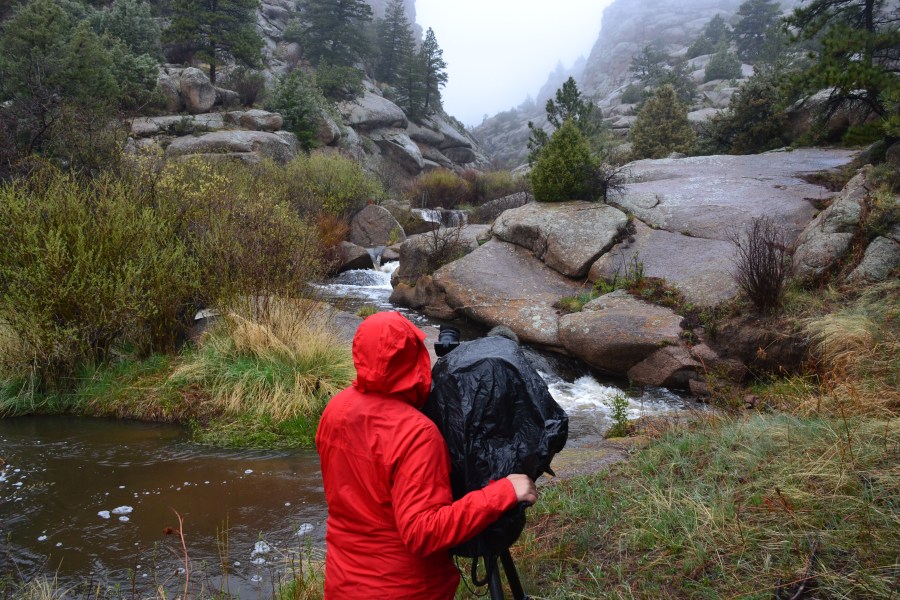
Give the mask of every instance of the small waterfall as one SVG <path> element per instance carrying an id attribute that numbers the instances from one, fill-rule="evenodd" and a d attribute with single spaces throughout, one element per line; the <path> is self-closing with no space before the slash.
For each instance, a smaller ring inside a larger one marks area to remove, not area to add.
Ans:
<path id="1" fill-rule="evenodd" d="M 416 215 L 422 220 L 429 223 L 435 223 L 445 227 L 454 227 L 467 225 L 467 213 L 461 210 L 429 209 L 412 209 L 412 213 Z"/>
<path id="2" fill-rule="evenodd" d="M 379 246 L 377 247 L 367 248 L 367 251 L 371 258 L 375 269 L 380 270 L 383 254 L 386 246 Z"/>

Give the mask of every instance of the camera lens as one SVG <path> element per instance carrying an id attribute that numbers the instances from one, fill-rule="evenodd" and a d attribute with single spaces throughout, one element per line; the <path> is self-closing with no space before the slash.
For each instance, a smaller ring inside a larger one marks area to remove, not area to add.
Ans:
<path id="1" fill-rule="evenodd" d="M 460 334 L 459 330 L 451 326 L 441 325 L 437 341 L 434 346 L 435 352 L 438 357 L 443 357 L 460 345 Z"/>

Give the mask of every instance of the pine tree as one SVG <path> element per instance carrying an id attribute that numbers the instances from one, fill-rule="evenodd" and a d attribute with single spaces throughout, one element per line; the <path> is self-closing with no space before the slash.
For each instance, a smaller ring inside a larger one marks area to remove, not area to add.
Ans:
<path id="1" fill-rule="evenodd" d="M 599 119 L 599 113 L 595 113 L 593 103 L 584 99 L 574 79 L 570 76 L 556 92 L 555 99 L 549 99 L 545 106 L 547 120 L 554 129 L 558 129 L 566 120 L 571 120 L 589 144 L 594 141 L 603 128 Z M 529 163 L 534 163 L 550 138 L 547 132 L 530 122 L 527 124 L 532 133 L 528 141 L 529 155 Z"/>
<path id="2" fill-rule="evenodd" d="M 425 112 L 425 102 L 426 92 L 424 79 L 422 75 L 424 68 L 422 64 L 422 57 L 420 53 L 416 52 L 411 54 L 403 61 L 398 81 L 394 88 L 395 92 L 394 100 L 404 111 L 409 118 L 413 119 L 423 116 Z"/>
<path id="3" fill-rule="evenodd" d="M 402 0 L 392 0 L 385 10 L 385 17 L 377 22 L 377 36 L 378 56 L 375 69 L 375 77 L 385 83 L 393 85 L 400 81 L 405 62 L 415 53 L 415 42 L 412 28 L 407 18 Z"/>
<path id="4" fill-rule="evenodd" d="M 741 63 L 738 57 L 728 49 L 727 45 L 723 43 L 718 48 L 709 61 L 705 69 L 704 82 L 715 80 L 730 79 L 740 78 L 742 74 Z"/>
<path id="5" fill-rule="evenodd" d="M 218 65 L 224 60 L 231 58 L 246 66 L 254 66 L 258 64 L 263 41 L 256 29 L 256 12 L 259 6 L 259 0 L 171 0 L 171 24 L 162 37 L 166 42 L 183 44 L 196 51 L 196 56 L 208 62 L 210 66 L 209 80 L 215 85 Z"/>
<path id="6" fill-rule="evenodd" d="M 738 9 L 736 15 L 739 19 L 732 29 L 732 36 L 740 58 L 751 63 L 756 61 L 760 56 L 767 38 L 767 33 L 778 24 L 781 13 L 780 5 L 773 0 L 746 0 Z"/>
<path id="7" fill-rule="evenodd" d="M 832 88 L 830 107 L 832 111 L 845 104 L 860 104 L 879 115 L 887 114 L 883 98 L 896 93 L 900 85 L 897 66 L 900 59 L 900 24 L 897 17 L 896 0 L 808 0 L 786 20 L 796 29 L 798 40 L 818 40 L 821 48 L 811 53 L 814 64 L 802 74 L 800 81 L 811 89 Z"/>
<path id="8" fill-rule="evenodd" d="M 372 20 L 372 8 L 363 0 L 297 0 L 301 16 L 289 24 L 284 33 L 285 40 L 298 42 L 303 49 L 304 55 L 315 66 L 324 63 L 338 67 L 348 67 L 352 66 L 371 51 L 367 26 Z"/>
<path id="9" fill-rule="evenodd" d="M 161 53 L 160 41 L 161 33 L 159 26 L 153 17 L 151 7 L 147 2 L 136 0 L 115 0 L 108 9 L 98 11 L 96 15 L 91 19 L 95 29 L 99 34 L 106 34 L 117 38 L 124 42 L 130 51 L 136 55 L 145 54 L 155 57 L 159 57 Z"/>
<path id="10" fill-rule="evenodd" d="M 419 52 L 420 58 L 420 67 L 422 71 L 424 90 L 425 94 L 423 108 L 426 113 L 441 109 L 441 90 L 448 82 L 447 64 L 443 59 L 443 51 L 438 44 L 433 29 L 429 27 Z"/>
<path id="11" fill-rule="evenodd" d="M 730 31 L 727 24 L 722 16 L 717 14 L 706 24 L 698 37 L 691 45 L 688 49 L 686 55 L 688 59 L 698 56 L 715 52 L 719 45 L 723 43 L 727 43 L 730 35 Z"/>
<path id="12" fill-rule="evenodd" d="M 662 158 L 674 152 L 691 153 L 696 141 L 696 135 L 688 120 L 686 107 L 680 103 L 672 86 L 664 85 L 657 90 L 654 96 L 648 100 L 638 114 L 637 119 L 631 131 L 632 143 L 632 158 L 636 160 L 647 158 Z"/>

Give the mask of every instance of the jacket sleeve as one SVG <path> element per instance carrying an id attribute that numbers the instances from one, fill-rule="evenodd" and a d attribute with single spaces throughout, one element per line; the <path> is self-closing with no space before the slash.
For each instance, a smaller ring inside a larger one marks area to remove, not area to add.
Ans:
<path id="1" fill-rule="evenodd" d="M 413 439 L 395 465 L 391 490 L 391 494 L 398 530 L 405 545 L 412 553 L 423 556 L 452 547 L 473 537 L 518 503 L 513 484 L 505 478 L 491 483 L 483 489 L 472 492 L 453 502 L 449 474 L 449 458 L 444 441 L 436 429 L 426 429 Z"/>

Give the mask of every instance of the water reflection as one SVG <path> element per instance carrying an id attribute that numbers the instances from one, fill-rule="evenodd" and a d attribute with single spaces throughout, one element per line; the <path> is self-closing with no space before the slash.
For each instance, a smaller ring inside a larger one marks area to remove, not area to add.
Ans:
<path id="1" fill-rule="evenodd" d="M 317 456 L 313 450 L 275 453 L 212 450 L 189 444 L 185 432 L 178 427 L 89 419 L 63 418 L 20 418 L 0 420 L 0 455 L 6 463 L 0 483 L 0 534 L 6 547 L 0 554 L 0 575 L 10 572 L 28 580 L 39 573 L 57 574 L 63 584 L 83 581 L 90 574 L 102 581 L 128 582 L 133 571 L 137 584 L 168 581 L 178 586 L 178 558 L 159 544 L 176 545 L 176 540 L 165 541 L 162 531 L 168 527 L 178 530 L 176 511 L 183 516 L 186 541 L 195 569 L 207 562 L 210 575 L 220 575 L 223 560 L 233 576 L 232 591 L 254 595 L 273 576 L 272 569 L 309 542 L 320 546 L 324 537 L 325 506 Z M 259 553 L 259 541 L 265 541 L 271 551 Z M 222 543 L 228 539 L 227 557 Z"/>

